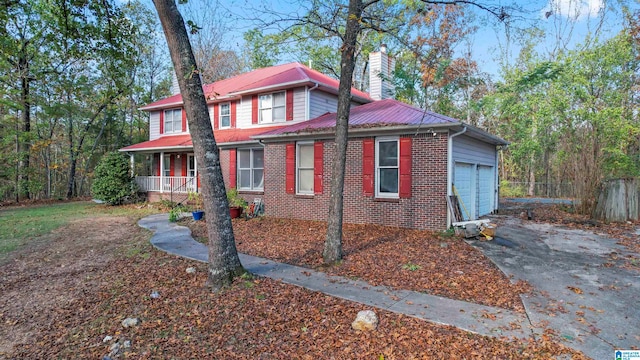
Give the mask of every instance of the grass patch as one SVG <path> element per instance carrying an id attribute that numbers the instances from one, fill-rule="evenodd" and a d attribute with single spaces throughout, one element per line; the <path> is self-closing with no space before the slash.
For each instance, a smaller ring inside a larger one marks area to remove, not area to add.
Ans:
<path id="1" fill-rule="evenodd" d="M 22 207 L 15 207 L 0 211 L 0 258 L 39 237 L 66 225 L 73 220 L 93 216 L 131 216 L 137 218 L 160 212 L 157 207 L 142 205 L 108 206 L 85 201 L 40 205 L 34 205 Z"/>
<path id="2" fill-rule="evenodd" d="M 5 254 L 14 250 L 32 239 L 48 233 L 68 223 L 74 219 L 91 215 L 97 205 L 89 202 L 70 202 L 61 204 L 34 206 L 8 209 L 0 212 L 0 254 Z"/>

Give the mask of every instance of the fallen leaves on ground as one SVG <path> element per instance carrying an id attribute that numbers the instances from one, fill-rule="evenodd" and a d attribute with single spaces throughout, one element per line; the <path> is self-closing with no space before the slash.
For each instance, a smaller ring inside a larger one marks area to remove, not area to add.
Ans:
<path id="1" fill-rule="evenodd" d="M 530 286 L 525 282 L 513 283 L 478 250 L 469 245 L 459 238 L 431 232 L 373 225 L 344 224 L 343 230 L 344 236 L 343 242 L 344 260 L 338 265 L 330 267 L 323 266 L 322 255 L 326 230 L 324 222 L 263 217 L 249 220 L 235 219 L 233 223 L 238 251 L 251 255 L 268 258 L 280 262 L 311 268 L 332 274 L 365 281 L 373 285 L 382 285 L 400 289 L 412 290 L 485 305 L 515 310 L 520 312 L 524 311 L 519 295 L 530 291 Z M 181 223 L 190 227 L 195 238 L 206 239 L 207 234 L 205 222 L 185 220 Z"/>
<path id="2" fill-rule="evenodd" d="M 67 358 L 82 359 L 99 359 L 106 355 L 116 340 L 130 341 L 131 347 L 121 351 L 113 359 L 316 359 L 323 358 L 346 359 L 409 359 L 454 358 L 546 359 L 563 354 L 574 359 L 583 359 L 582 355 L 551 340 L 510 340 L 485 337 L 401 315 L 376 309 L 380 319 L 378 330 L 371 332 L 356 332 L 349 327 L 358 311 L 368 307 L 265 278 L 239 279 L 229 288 L 219 293 L 211 293 L 205 286 L 207 265 L 165 254 L 156 250 L 133 229 L 134 219 L 127 224 L 117 222 L 119 238 L 108 244 L 98 242 L 100 231 L 108 228 L 105 222 L 77 224 L 55 235 L 51 251 L 47 251 L 48 246 L 21 252 L 14 261 L 29 265 L 23 274 L 12 272 L 2 278 L 0 300 L 3 311 L 3 325 L 8 331 L 28 323 L 30 327 L 29 335 L 15 342 L 13 348 L 0 356 L 23 359 Z M 12 298 L 13 305 L 8 307 L 5 289 L 30 284 L 31 293 Z M 88 271 L 76 271 L 53 274 L 58 269 L 77 261 L 92 268 Z M 141 324 L 125 329 L 120 323 L 127 317 L 140 318 Z M 55 288 L 59 283 L 69 285 L 62 300 L 62 288 L 47 292 L 46 285 Z M 4 275 L 15 264 L 7 262 L 0 269 Z M 43 256 L 60 255 L 50 262 L 43 261 Z M 193 274 L 185 272 L 190 266 L 198 270 Z M 34 305 L 39 311 L 25 311 Z M 109 335 L 113 340 L 102 341 Z M 149 295 L 156 292 L 157 299 Z"/>

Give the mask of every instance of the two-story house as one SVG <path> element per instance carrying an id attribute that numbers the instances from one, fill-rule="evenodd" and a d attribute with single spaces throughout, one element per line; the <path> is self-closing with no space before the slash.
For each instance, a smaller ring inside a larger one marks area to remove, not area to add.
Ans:
<path id="1" fill-rule="evenodd" d="M 456 193 L 462 205 L 464 219 L 474 219 L 497 210 L 498 183 L 497 158 L 498 147 L 508 144 L 503 140 L 453 118 L 429 112 L 388 98 L 394 90 L 387 80 L 394 63 L 383 48 L 370 56 L 370 95 L 352 88 L 351 97 L 352 104 L 344 197 L 344 221 L 352 223 L 372 223 L 422 229 L 443 230 L 451 224 L 451 216 L 447 209 L 447 196 Z M 267 216 L 325 220 L 328 208 L 330 176 L 333 163 L 338 81 L 298 63 L 291 63 L 253 71 L 203 86 L 215 135 L 219 148 L 226 188 L 236 188 L 249 201 L 262 198 Z M 141 189 L 147 192 L 150 201 L 173 198 L 198 188 L 198 172 L 181 97 L 177 94 L 143 107 L 150 115 L 150 140 L 120 149 L 130 154 L 144 153 L 151 163 L 152 175 L 135 177 Z"/>

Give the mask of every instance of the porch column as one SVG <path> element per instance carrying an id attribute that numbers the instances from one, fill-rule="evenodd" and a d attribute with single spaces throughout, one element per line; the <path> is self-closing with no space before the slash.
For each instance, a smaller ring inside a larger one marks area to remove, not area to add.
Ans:
<path id="1" fill-rule="evenodd" d="M 159 163 L 160 169 L 160 193 L 162 193 L 164 192 L 163 187 L 164 189 L 164 153 L 162 150 L 160 153 L 160 165 Z"/>
<path id="2" fill-rule="evenodd" d="M 131 176 L 134 177 L 135 175 L 135 165 L 134 154 L 132 153 L 130 153 L 130 162 Z"/>

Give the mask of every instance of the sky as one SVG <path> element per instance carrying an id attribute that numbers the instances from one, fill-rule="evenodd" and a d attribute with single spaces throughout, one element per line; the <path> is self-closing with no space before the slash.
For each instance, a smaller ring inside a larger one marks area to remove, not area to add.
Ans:
<path id="1" fill-rule="evenodd" d="M 471 46 L 472 57 L 478 64 L 479 69 L 497 78 L 500 73 L 500 59 L 504 59 L 504 53 L 508 50 L 508 61 L 512 64 L 515 60 L 520 49 L 516 41 L 507 41 L 509 33 L 513 40 L 520 29 L 530 29 L 535 25 L 545 31 L 546 35 L 540 42 L 536 49 L 543 54 L 549 54 L 560 50 L 572 50 L 584 42 L 588 34 L 598 33 L 601 39 L 607 39 L 618 33 L 622 28 L 622 15 L 620 11 L 620 3 L 624 3 L 632 9 L 639 9 L 640 5 L 635 1 L 620 0 L 608 2 L 604 0 L 533 0 L 529 1 L 507 0 L 479 0 L 484 4 L 509 6 L 514 4 L 522 10 L 510 21 L 510 29 L 508 33 L 503 25 L 496 25 L 496 20 L 481 10 L 475 9 L 476 16 L 480 23 L 478 31 L 470 37 L 468 43 L 459 45 L 457 51 L 460 56 Z M 285 0 L 190 0 L 188 5 L 178 5 L 185 19 L 207 13 L 213 13 L 217 15 L 215 20 L 208 20 L 204 23 L 214 22 L 226 29 L 222 35 L 224 47 L 241 52 L 244 46 L 242 34 L 256 26 L 265 27 L 260 21 L 270 21 L 270 11 L 301 16 L 304 12 L 304 2 Z M 151 0 L 143 0 L 152 8 Z M 390 47 L 389 52 L 393 53 L 394 49 Z M 293 60 L 282 58 L 285 62 Z"/>

